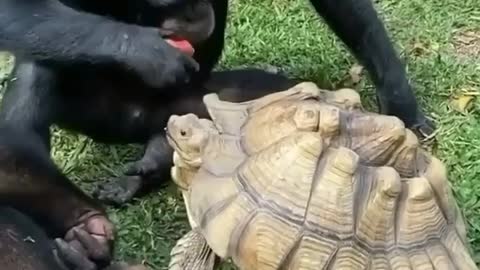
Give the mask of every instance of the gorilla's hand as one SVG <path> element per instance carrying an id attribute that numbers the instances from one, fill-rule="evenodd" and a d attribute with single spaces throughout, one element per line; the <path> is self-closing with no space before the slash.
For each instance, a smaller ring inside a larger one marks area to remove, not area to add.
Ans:
<path id="1" fill-rule="evenodd" d="M 125 39 L 126 44 L 124 53 L 121 54 L 120 62 L 126 64 L 128 69 L 132 69 L 135 72 L 143 79 L 145 83 L 154 88 L 164 88 L 169 86 L 185 84 L 188 83 L 193 72 L 199 71 L 199 64 L 191 57 L 185 53 L 167 43 L 162 37 L 156 28 L 142 28 L 135 35 L 131 37 L 131 40 Z"/>

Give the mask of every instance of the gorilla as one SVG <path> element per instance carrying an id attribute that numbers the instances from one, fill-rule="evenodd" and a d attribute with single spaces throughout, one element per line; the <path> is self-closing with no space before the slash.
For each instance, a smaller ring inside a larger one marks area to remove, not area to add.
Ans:
<path id="1" fill-rule="evenodd" d="M 206 93 L 221 90 L 206 86 L 215 75 L 212 70 L 219 59 L 223 49 L 228 6 L 228 0 L 98 0 L 1 0 L 0 5 L 0 49 L 13 52 L 17 60 L 0 109 L 0 123 L 21 133 L 27 138 L 38 138 L 43 148 L 50 149 L 50 126 L 55 125 L 84 134 L 99 142 L 120 144 L 131 143 L 147 144 L 144 156 L 129 167 L 123 176 L 98 188 L 96 196 L 106 202 L 122 204 L 159 182 L 158 178 L 168 179 L 172 152 L 165 140 L 164 127 L 170 114 L 194 113 L 206 117 L 200 98 Z M 430 135 L 435 128 L 419 107 L 403 66 L 370 0 L 311 0 L 313 7 L 368 71 L 377 89 L 377 99 L 382 113 L 397 116 L 419 134 Z M 226 99 L 235 97 L 239 101 L 260 96 L 274 90 L 282 90 L 271 85 L 258 91 L 246 93 L 235 91 L 226 94 Z"/>

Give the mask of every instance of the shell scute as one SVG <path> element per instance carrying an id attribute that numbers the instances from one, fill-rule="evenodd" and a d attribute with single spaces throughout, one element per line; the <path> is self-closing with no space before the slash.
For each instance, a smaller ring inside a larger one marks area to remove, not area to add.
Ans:
<path id="1" fill-rule="evenodd" d="M 247 154 L 243 151 L 243 147 L 241 143 L 241 140 L 233 136 L 223 134 L 215 137 L 215 139 L 211 139 L 203 150 L 202 168 L 212 174 L 218 176 L 232 175 L 240 164 L 247 158 Z"/>
<path id="2" fill-rule="evenodd" d="M 406 252 L 402 250 L 394 250 L 387 255 L 391 269 L 400 270 L 412 270 L 412 267 L 408 256 Z"/>
<path id="3" fill-rule="evenodd" d="M 398 232 L 397 231 L 398 244 L 402 247 L 407 247 L 419 244 L 422 242 L 418 239 L 423 239 L 425 242 L 431 239 L 438 239 L 447 229 L 445 219 L 433 196 L 433 192 L 427 179 L 423 178 L 412 178 L 405 183 L 406 187 L 406 198 L 400 201 L 401 205 L 400 208 L 404 211 L 400 211 L 396 224 Z"/>
<path id="4" fill-rule="evenodd" d="M 183 191 L 183 196 L 188 203 L 186 203 L 190 224 L 194 227 L 198 226 L 203 227 L 211 223 L 215 225 L 212 220 L 229 207 L 235 204 L 241 192 L 238 188 L 234 181 L 232 181 L 231 176 L 224 176 L 220 177 L 212 174 L 201 167 L 193 177 L 189 189 Z M 244 210 L 247 212 L 250 207 L 249 203 L 241 206 L 242 210 L 236 210 L 241 217 Z M 213 186 L 215 191 L 208 194 L 203 193 L 204 188 L 212 189 Z M 182 171 L 181 168 L 177 168 L 178 171 Z"/>
<path id="5" fill-rule="evenodd" d="M 237 252 L 238 256 L 233 256 L 233 260 L 237 262 L 244 269 L 270 269 L 272 270 L 279 269 L 286 258 L 287 255 L 295 246 L 300 236 L 302 229 L 299 225 L 280 216 L 272 216 L 271 212 L 261 208 L 250 221 L 238 240 L 238 248 Z M 243 259 L 246 254 L 249 259 L 245 260 Z"/>
<path id="6" fill-rule="evenodd" d="M 251 154 L 259 152 L 274 143 L 299 131 L 318 131 L 318 120 L 319 112 L 313 109 L 317 104 L 302 104 L 303 106 L 296 104 L 283 103 L 279 102 L 263 109 L 256 113 L 256 117 L 252 117 L 245 125 L 242 131 L 242 141 L 246 152 Z"/>
<path id="7" fill-rule="evenodd" d="M 455 268 L 450 259 L 447 251 L 443 245 L 441 243 L 437 242 L 427 247 L 426 250 L 432 264 L 434 265 L 435 269 L 446 270 L 453 269 Z"/>
<path id="8" fill-rule="evenodd" d="M 311 189 L 310 202 L 309 202 L 305 217 L 307 228 L 318 234 L 334 235 L 336 238 L 341 239 L 352 237 L 354 220 L 352 215 L 354 198 L 353 197 L 353 173 L 358 161 L 358 156 L 350 150 L 346 148 L 331 149 L 322 155 L 321 160 L 314 179 L 314 183 Z"/>
<path id="9" fill-rule="evenodd" d="M 378 167 L 365 171 L 370 175 L 366 176 L 372 181 L 377 182 L 371 193 L 372 195 L 367 197 L 367 201 L 362 206 L 359 210 L 356 231 L 356 235 L 359 240 L 371 249 L 387 248 L 392 247 L 395 243 L 395 212 L 398 200 L 401 190 L 401 186 L 400 177 L 394 169 L 389 167 Z"/>
<path id="10" fill-rule="evenodd" d="M 353 89 L 345 88 L 341 88 L 343 89 L 333 90 L 334 91 L 329 90 L 325 90 L 321 89 L 320 91 L 322 100 L 327 103 L 332 104 L 343 109 L 351 111 L 357 110 L 361 110 L 362 106 L 361 99 L 359 93 Z"/>
<path id="11" fill-rule="evenodd" d="M 434 265 L 431 263 L 430 258 L 427 253 L 423 250 L 420 250 L 410 256 L 410 262 L 411 264 L 414 269 L 429 270 L 434 270 Z"/>
<path id="12" fill-rule="evenodd" d="M 293 120 L 295 124 L 296 130 L 303 131 L 317 131 L 319 127 L 320 115 L 318 103 L 314 101 L 309 102 L 305 102 L 302 106 L 298 106 L 293 117 Z"/>
<path id="13" fill-rule="evenodd" d="M 288 137 L 252 156 L 239 168 L 237 180 L 250 194 L 255 199 L 260 201 L 260 205 L 264 205 L 285 213 L 296 219 L 300 224 L 303 220 L 309 199 L 310 189 L 319 157 L 323 149 L 323 142 L 321 137 L 314 133 L 308 132 L 301 132 Z"/>
<path id="14" fill-rule="evenodd" d="M 367 251 L 366 251 L 358 245 L 352 243 L 351 245 L 345 245 L 340 248 L 337 253 L 334 259 L 329 266 L 330 266 L 330 269 L 367 269 L 370 263 L 370 257 Z"/>
<path id="15" fill-rule="evenodd" d="M 316 235 L 308 232 L 306 232 L 301 238 L 296 248 L 292 252 L 288 261 L 288 265 L 285 269 L 300 269 L 311 270 L 324 269 L 330 262 L 334 257 L 338 249 L 338 241 L 331 239 L 320 238 Z"/>
<path id="16" fill-rule="evenodd" d="M 392 166 L 403 177 L 413 177 L 416 175 L 418 175 L 419 169 L 422 165 L 417 163 L 418 162 L 417 158 L 419 154 L 419 143 L 417 138 L 411 130 L 405 130 L 405 138 L 402 144 L 398 146 L 396 150 L 392 153 L 392 157 L 389 162 L 386 162 L 386 165 Z"/>
<path id="17" fill-rule="evenodd" d="M 256 211 L 257 207 L 255 203 L 250 200 L 247 196 L 243 196 L 241 193 L 236 196 L 230 197 L 222 202 L 212 206 L 203 215 L 200 222 L 202 231 L 208 244 L 216 247 L 215 252 L 218 256 L 225 257 L 233 256 L 237 241 L 237 236 L 242 229 L 248 225 L 249 217 Z"/>
<path id="18" fill-rule="evenodd" d="M 373 254 L 372 259 L 371 257 L 370 266 L 369 265 L 368 269 L 376 270 L 374 269 L 386 269 L 384 270 L 390 269 L 390 265 L 387 257 L 385 253 L 381 252 L 379 253 L 377 253 Z"/>
<path id="19" fill-rule="evenodd" d="M 392 150 L 397 149 L 404 141 L 406 136 L 405 125 L 396 117 L 382 115 L 373 117 L 373 115 L 356 113 L 348 113 L 343 112 L 342 122 L 339 135 L 331 145 L 348 147 L 357 153 L 365 164 L 375 166 L 380 166 L 388 164 L 393 155 Z"/>
<path id="20" fill-rule="evenodd" d="M 453 264 L 455 265 L 457 269 L 478 269 L 473 261 L 469 255 L 468 249 L 464 243 L 459 236 L 457 232 L 450 230 L 442 240 L 442 244 L 447 248 L 448 252 Z"/>
<path id="21" fill-rule="evenodd" d="M 337 107 L 327 104 L 323 106 L 319 106 L 319 125 L 318 123 L 319 129 L 319 133 L 324 137 L 330 141 L 333 138 L 338 135 L 341 130 L 341 120 L 342 115 L 341 110 Z"/>

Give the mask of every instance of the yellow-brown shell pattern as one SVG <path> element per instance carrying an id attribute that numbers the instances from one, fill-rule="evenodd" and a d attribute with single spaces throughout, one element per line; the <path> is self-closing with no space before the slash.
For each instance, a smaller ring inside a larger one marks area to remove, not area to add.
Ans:
<path id="1" fill-rule="evenodd" d="M 213 95 L 206 96 L 204 100 L 215 125 L 220 133 L 234 139 L 243 160 L 235 163 L 237 167 L 232 173 L 218 174 L 211 168 L 215 162 L 204 160 L 209 166 L 203 167 L 195 177 L 191 191 L 191 208 L 208 243 L 218 256 L 231 258 L 240 269 L 427 269 L 477 269 L 470 256 L 465 237 L 465 225 L 448 186 L 445 167 L 439 160 L 420 148 L 417 137 L 395 117 L 366 112 L 362 109 L 359 96 L 352 90 L 326 91 L 318 89 L 313 83 L 302 83 L 289 90 L 244 103 L 231 103 L 220 101 Z"/>

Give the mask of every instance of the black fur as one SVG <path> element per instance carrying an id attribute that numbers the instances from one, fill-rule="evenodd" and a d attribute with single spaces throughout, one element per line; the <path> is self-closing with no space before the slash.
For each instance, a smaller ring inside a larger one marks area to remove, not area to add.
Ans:
<path id="1" fill-rule="evenodd" d="M 104 268 L 98 265 L 85 263 L 84 258 L 77 253 L 64 256 L 58 247 L 46 233 L 44 228 L 40 226 L 31 218 L 27 215 L 13 208 L 0 206 L 0 264 L 2 270 L 101 270 L 128 270 L 139 269 L 123 262 L 110 264 Z"/>
<path id="2" fill-rule="evenodd" d="M 50 159 L 50 153 L 40 141 L 38 136 L 5 126 L 0 128 L 0 264 L 3 269 L 14 270 L 21 269 L 58 270 L 70 263 L 69 258 L 76 258 L 75 265 L 96 265 L 89 257 L 90 249 L 77 241 L 81 238 L 94 241 L 95 248 L 103 246 L 88 235 L 84 237 L 68 236 L 69 231 L 91 217 L 98 216 L 106 216 L 104 209 L 96 202 L 87 196 L 62 174 Z M 53 243 L 53 239 L 65 237 L 64 246 L 58 246 Z M 108 263 L 111 255 L 106 253 L 104 258 L 96 258 L 104 261 L 98 263 Z"/>
<path id="3" fill-rule="evenodd" d="M 41 227 L 40 227 L 32 220 L 27 216 L 11 208 L 4 207 L 0 207 L 0 264 L 4 270 L 34 269 L 39 270 L 65 270 L 56 259 L 55 261 L 53 251 L 54 247 L 51 241 L 47 236 Z"/>
<path id="4" fill-rule="evenodd" d="M 178 15 L 177 1 L 164 0 L 152 1 L 123 1 L 120 5 L 118 1 L 110 0 L 100 2 L 91 0 L 50 0 L 24 1 L 6 0 L 0 2 L 0 48 L 13 51 L 19 58 L 47 66 L 54 70 L 71 70 L 79 76 L 78 71 L 108 67 L 131 72 L 123 74 L 136 75 L 157 91 L 161 90 L 163 86 L 187 82 L 189 73 L 198 69 L 198 65 L 194 60 L 167 44 L 161 34 L 170 30 L 168 25 L 163 29 L 158 28 L 168 22 L 171 16 L 178 16 L 188 24 L 190 20 L 196 20 L 201 25 L 205 25 L 204 18 L 197 18 L 197 13 L 187 12 L 192 3 L 181 5 L 182 14 Z M 198 13 L 208 15 L 204 8 L 197 8 Z M 182 30 L 184 35 L 190 33 L 189 29 Z"/>
<path id="5" fill-rule="evenodd" d="M 85 194 L 62 174 L 50 158 L 50 154 L 42 144 L 36 135 L 23 132 L 7 127 L 0 127 L 0 205 L 5 205 L 13 207 L 30 216 L 42 226 L 48 228 L 48 234 L 54 237 L 63 237 L 67 230 L 77 224 L 81 217 L 89 212 L 104 213 L 103 207 Z"/>
<path id="6" fill-rule="evenodd" d="M 407 126 L 412 128 L 421 135 L 430 135 L 434 130 L 433 123 L 426 118 L 417 104 L 412 88 L 407 79 L 406 71 L 395 51 L 383 25 L 379 19 L 370 0 L 310 0 L 317 12 L 323 17 L 330 27 L 349 48 L 357 58 L 367 69 L 377 89 L 377 99 L 382 113 L 396 116 L 403 120 Z"/>
<path id="7" fill-rule="evenodd" d="M 0 2 L 0 49 L 12 50 L 18 58 L 13 75 L 16 79 L 9 84 L 0 112 L 0 121 L 11 123 L 41 136 L 45 146 L 49 149 L 49 126 L 54 124 L 83 133 L 100 142 L 113 143 L 148 143 L 145 156 L 133 165 L 119 182 L 103 185 L 97 195 L 104 200 L 122 203 L 138 193 L 146 184 L 159 177 L 167 179 L 171 160 L 171 151 L 164 141 L 163 130 L 169 115 L 191 112 L 206 115 L 200 98 L 208 91 L 218 91 L 222 88 L 208 89 L 197 86 L 204 83 L 222 53 L 228 5 L 228 0 L 211 0 L 215 21 L 213 32 L 208 0 L 126 0 L 121 2 L 112 0 L 49 0 L 27 1 L 5 0 Z M 433 124 L 427 120 L 417 105 L 412 89 L 407 79 L 405 69 L 395 52 L 384 28 L 369 0 L 311 0 L 314 7 L 358 59 L 365 65 L 378 89 L 377 94 L 382 113 L 399 116 L 409 126 L 425 134 L 433 133 Z M 189 36 L 196 41 L 193 59 L 167 45 L 160 34 L 167 35 L 169 31 L 179 35 Z M 240 100 L 258 97 L 268 92 L 283 90 L 273 83 L 265 88 L 239 94 L 238 88 L 234 94 Z M 169 24 L 171 29 L 158 29 Z"/>
<path id="8" fill-rule="evenodd" d="M 117 204 L 122 204 L 137 195 L 147 192 L 152 188 L 164 183 L 163 179 L 169 179 L 173 151 L 166 140 L 164 129 L 171 114 L 181 115 L 192 112 L 203 118 L 209 117 L 202 100 L 205 93 L 210 92 L 217 92 L 221 99 L 236 102 L 241 102 L 257 98 L 273 92 L 286 90 L 298 83 L 280 74 L 275 74 L 256 69 L 231 70 L 230 71 L 214 72 L 202 87 L 191 88 L 191 94 L 171 98 L 169 103 L 155 109 L 143 111 L 143 115 L 153 117 L 150 127 L 155 127 L 149 140 L 143 157 L 139 160 L 130 165 L 123 177 L 114 181 L 101 185 L 95 193 L 97 197 L 106 202 Z M 156 103 L 162 103 L 160 99 Z"/>

